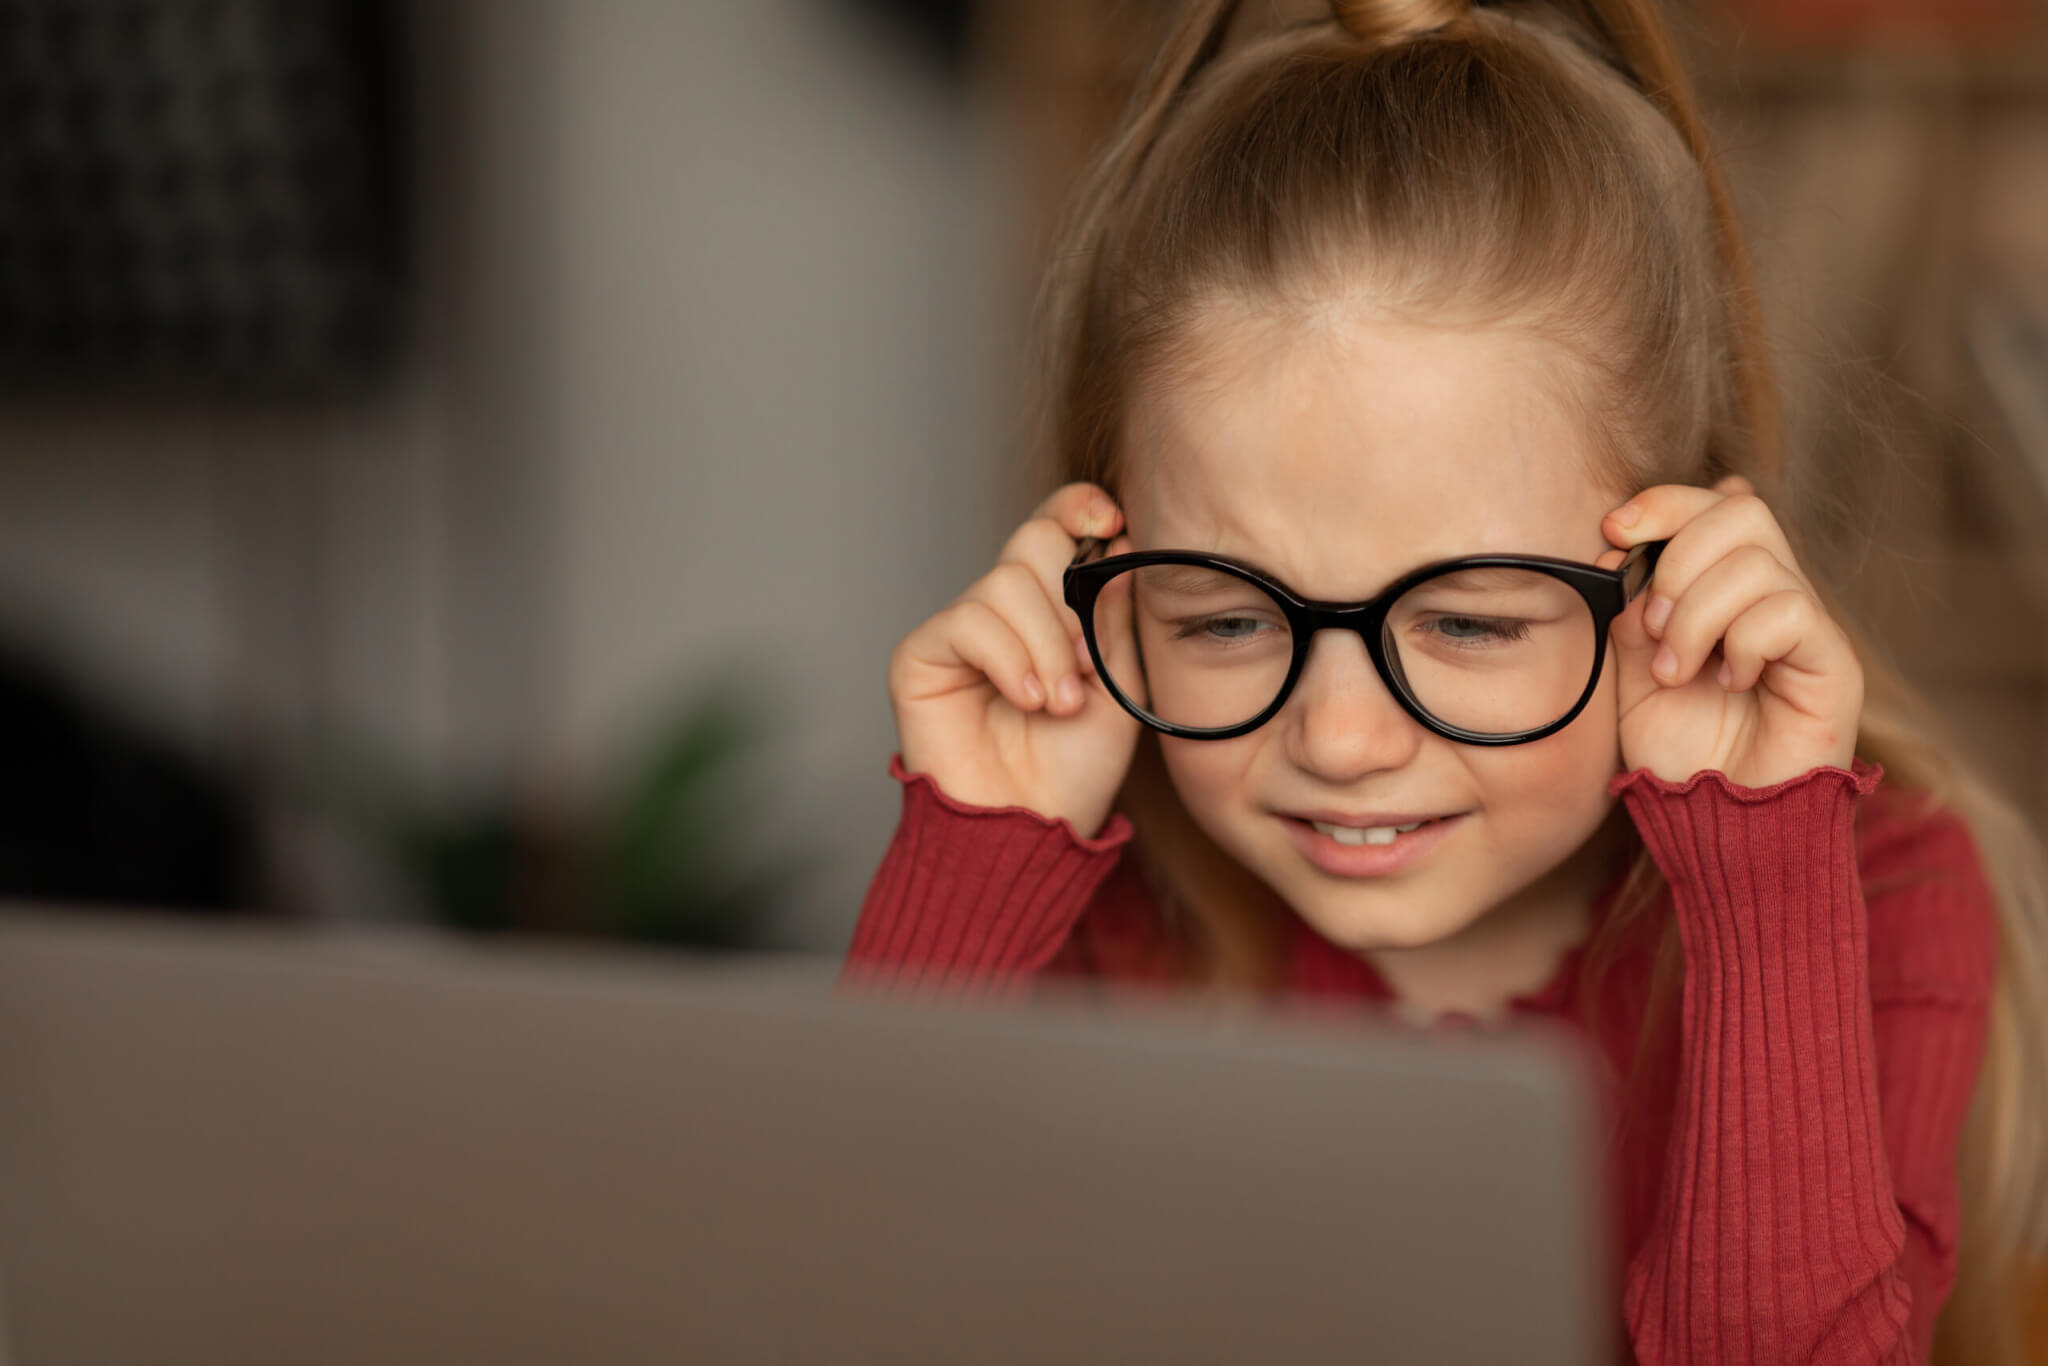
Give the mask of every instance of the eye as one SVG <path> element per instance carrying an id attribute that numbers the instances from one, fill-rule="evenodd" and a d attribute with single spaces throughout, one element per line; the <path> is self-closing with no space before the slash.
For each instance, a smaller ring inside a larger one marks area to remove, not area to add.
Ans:
<path id="1" fill-rule="evenodd" d="M 1174 638 L 1178 640 L 1193 637 L 1216 641 L 1234 641 L 1246 639 L 1256 634 L 1264 623 L 1253 616 L 1216 616 L 1178 624 Z"/>
<path id="2" fill-rule="evenodd" d="M 1480 617 L 1439 617 L 1428 624 L 1443 638 L 1460 643 L 1495 641 L 1510 642 L 1526 639 L 1529 633 L 1527 621 Z"/>

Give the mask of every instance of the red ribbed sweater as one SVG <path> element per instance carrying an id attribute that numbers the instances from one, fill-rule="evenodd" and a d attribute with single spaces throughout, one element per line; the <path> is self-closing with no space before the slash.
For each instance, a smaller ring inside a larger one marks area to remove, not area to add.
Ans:
<path id="1" fill-rule="evenodd" d="M 1962 821 L 1882 782 L 1882 768 L 1858 758 L 1851 770 L 1825 766 L 1769 788 L 1743 788 L 1713 770 L 1676 784 L 1638 768 L 1610 782 L 1670 885 L 1664 906 L 1601 981 L 1596 1043 L 1615 1075 L 1626 1074 L 1643 1018 L 1655 922 L 1675 913 L 1686 954 L 1681 1005 L 1639 1122 L 1623 1128 L 1612 1157 L 1625 1340 L 1642 1366 L 1716 1362 L 1923 1363 L 1928 1357 L 1935 1315 L 1954 1280 L 1959 1216 L 1954 1153 L 1978 1068 L 1996 962 L 1996 910 L 1976 845 Z M 1093 839 L 1021 807 L 979 808 L 951 799 L 928 774 L 907 775 L 896 755 L 889 771 L 902 785 L 902 819 L 864 901 L 841 979 L 843 984 L 957 997 L 1021 999 L 1049 975 L 1171 986 L 1177 956 L 1135 859 L 1123 856 L 1132 828 L 1120 813 Z M 1384 1005 L 1393 994 L 1366 959 L 1332 945 L 1297 917 L 1290 917 L 1282 992 Z M 1510 1014 L 1554 1016 L 1588 1030 L 1576 947 L 1542 989 L 1511 1000 Z M 1596 902 L 1596 925 L 1619 888 L 1620 864 Z"/>

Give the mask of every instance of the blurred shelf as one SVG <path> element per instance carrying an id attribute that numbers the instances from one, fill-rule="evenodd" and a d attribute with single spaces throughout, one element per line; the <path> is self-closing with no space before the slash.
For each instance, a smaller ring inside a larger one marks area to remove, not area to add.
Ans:
<path id="1" fill-rule="evenodd" d="M 1735 99 L 1771 104 L 1865 100 L 1876 97 L 1944 100 L 1977 106 L 2048 109 L 2048 19 L 2036 23 L 2033 30 L 2001 43 L 1946 41 L 1928 34 L 1905 33 L 1848 44 L 1788 43 L 1754 33 L 1722 14 L 1716 4 L 1713 13 L 1696 13 L 1684 56 L 1704 96 L 1717 100 Z"/>
<path id="2" fill-rule="evenodd" d="M 1902 99 L 1945 102 L 1974 108 L 2048 112 L 2048 71 L 2036 58 L 2023 61 L 1954 60 L 1906 54 L 1860 54 L 1807 57 L 1784 56 L 1702 66 L 1697 79 L 1703 97 L 1719 102 L 1734 100 L 1771 105 Z"/>
<path id="3" fill-rule="evenodd" d="M 1995 684 L 2048 689 L 2048 637 L 2038 628 L 2048 609 L 2048 549 L 2016 552 L 1949 546 L 1934 563 L 1877 570 L 1858 584 L 1855 599 L 1899 664 L 1917 679 L 1930 683 Z"/>

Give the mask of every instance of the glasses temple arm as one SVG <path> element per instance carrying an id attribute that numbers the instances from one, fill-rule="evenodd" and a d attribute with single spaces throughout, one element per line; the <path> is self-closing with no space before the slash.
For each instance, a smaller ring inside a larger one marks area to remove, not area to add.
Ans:
<path id="1" fill-rule="evenodd" d="M 1623 599 L 1624 605 L 1632 601 L 1651 580 L 1655 567 L 1668 540 L 1657 540 L 1642 543 L 1630 549 L 1615 570 L 1621 577 L 1624 594 Z"/>

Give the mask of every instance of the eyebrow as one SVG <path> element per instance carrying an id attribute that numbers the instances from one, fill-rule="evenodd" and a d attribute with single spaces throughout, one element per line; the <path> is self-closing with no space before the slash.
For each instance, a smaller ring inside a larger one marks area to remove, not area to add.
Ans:
<path id="1" fill-rule="evenodd" d="M 1461 590 L 1471 591 L 1526 585 L 1528 570 L 1503 567 L 1476 567 L 1441 575 L 1430 580 L 1431 585 L 1454 591 Z M 1217 580 L 1227 578 L 1218 571 L 1189 565 L 1154 566 L 1155 576 L 1150 579 L 1151 588 L 1160 592 L 1192 592 L 1217 587 Z M 1291 584 L 1263 566 L 1246 560 L 1237 560 L 1243 564 L 1297 592 Z M 1389 585 L 1421 565 L 1416 565 L 1387 581 Z"/>
<path id="2" fill-rule="evenodd" d="M 1473 568 L 1433 577 L 1430 581 L 1431 585 L 1457 589 L 1482 589 L 1492 587 L 1509 587 L 1523 585 L 1529 581 L 1529 570 L 1499 567 L 1495 568 Z"/>
<path id="3" fill-rule="evenodd" d="M 1152 572 L 1145 576 L 1148 589 L 1159 592 L 1195 592 L 1238 583 L 1238 579 L 1223 572 L 1198 566 L 1181 564 L 1151 566 Z"/>

